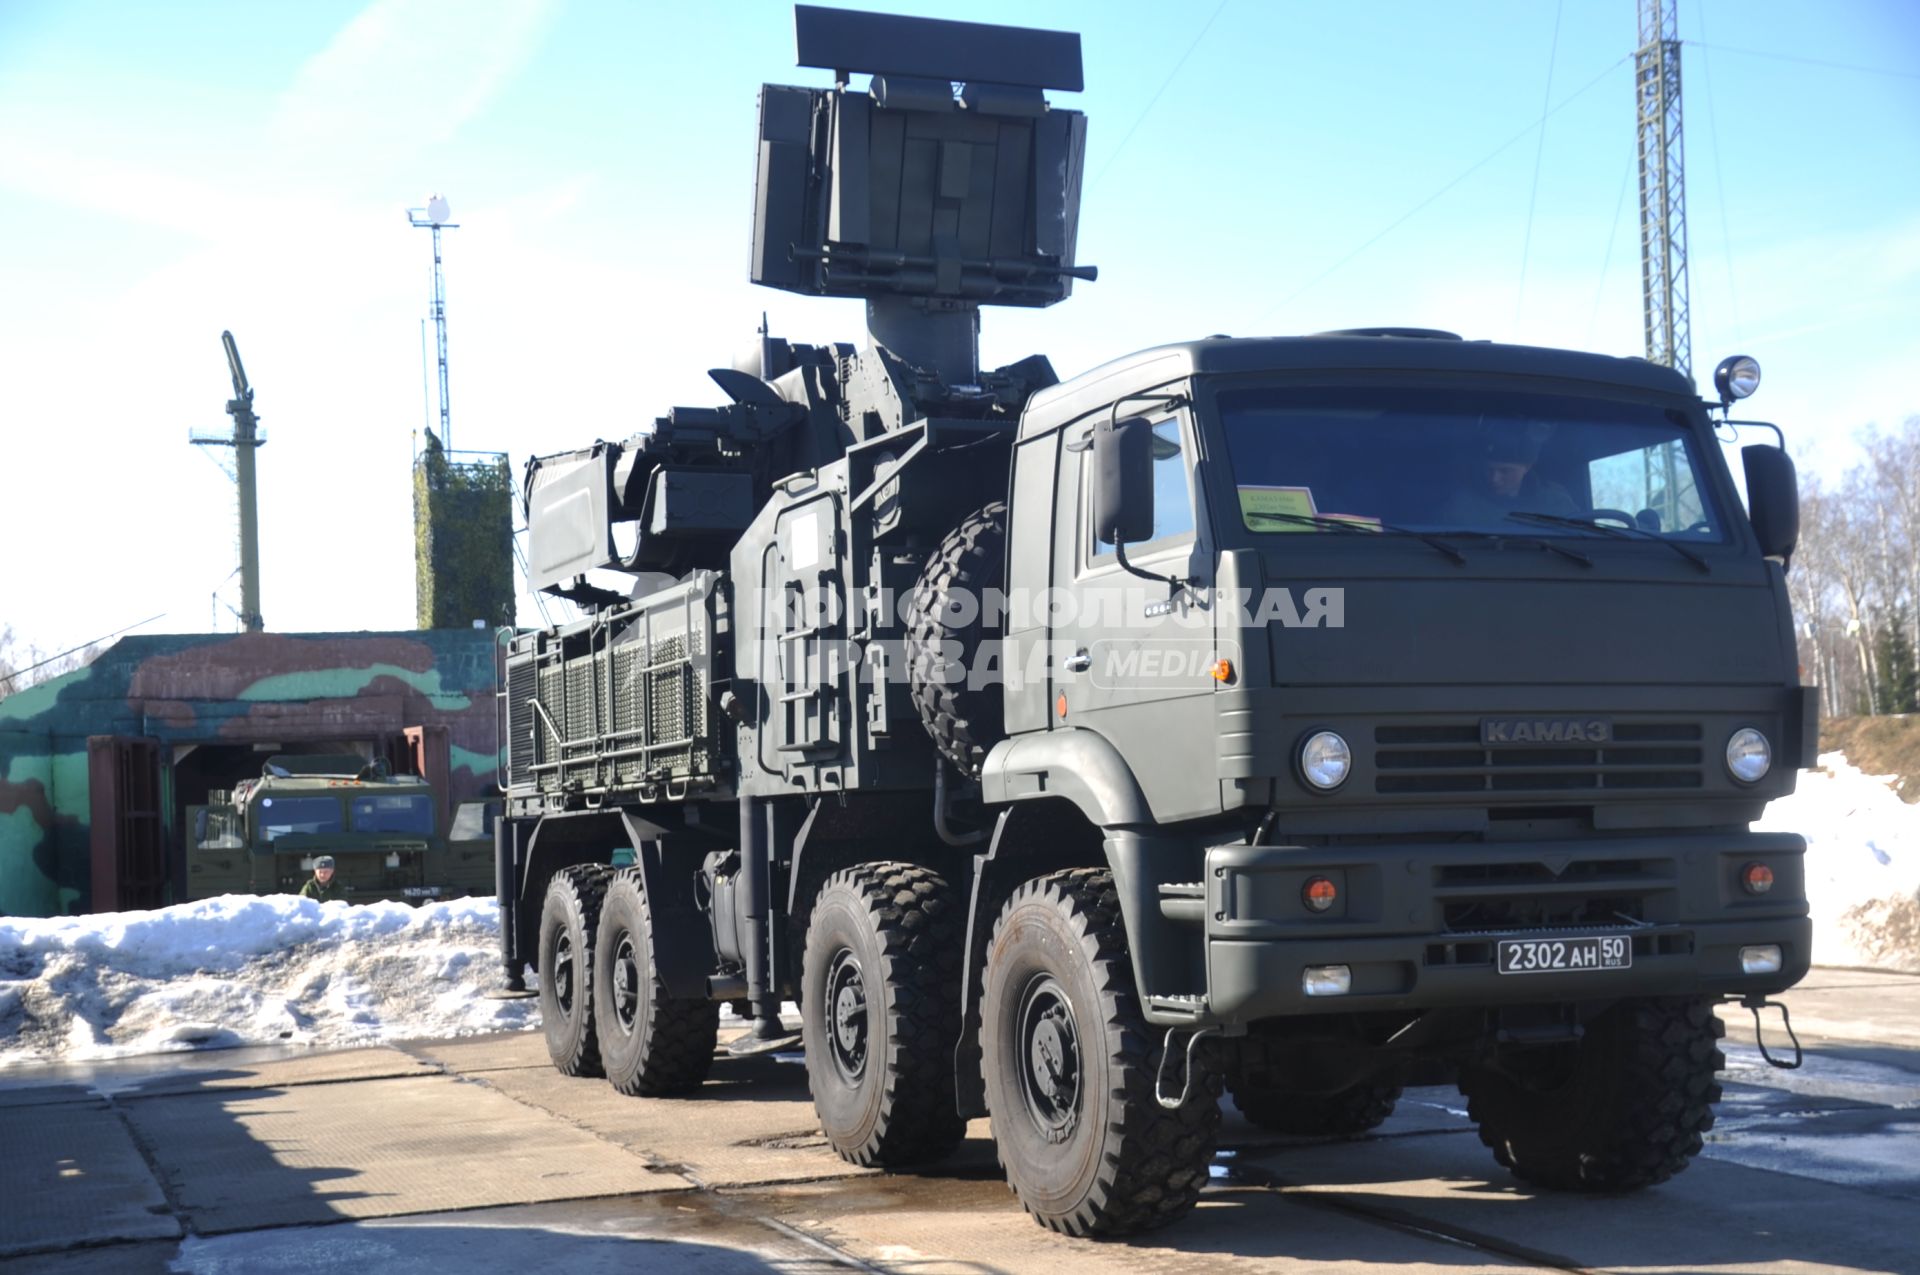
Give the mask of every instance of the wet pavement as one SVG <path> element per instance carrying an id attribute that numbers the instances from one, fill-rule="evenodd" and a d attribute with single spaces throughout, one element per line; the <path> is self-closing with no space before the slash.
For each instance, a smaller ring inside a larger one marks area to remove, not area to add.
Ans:
<path id="1" fill-rule="evenodd" d="M 951 1159 L 915 1176 L 856 1169 L 835 1157 L 818 1134 L 801 1067 L 784 1058 L 720 1059 L 699 1095 L 675 1100 L 625 1099 L 603 1083 L 553 1073 L 537 1033 L 326 1052 L 245 1049 L 0 1072 L 0 1269 L 48 1273 L 506 1270 L 754 1272 L 1295 1271 L 1850 1271 L 1920 1273 L 1920 977 L 1820 969 L 1786 998 L 1808 1054 L 1799 1072 L 1765 1065 L 1745 1011 L 1728 1009 L 1726 1096 L 1703 1157 L 1669 1184 L 1626 1198 L 1576 1197 L 1529 1190 L 1493 1164 L 1451 1088 L 1411 1088 L 1393 1118 L 1364 1140 L 1327 1142 L 1266 1135 L 1227 1110 L 1213 1184 L 1183 1224 L 1130 1242 L 1089 1243 L 1046 1233 L 1024 1218 L 999 1176 L 985 1120 Z M 1787 1044 L 1770 1015 L 1767 1045 L 1778 1056 Z"/>

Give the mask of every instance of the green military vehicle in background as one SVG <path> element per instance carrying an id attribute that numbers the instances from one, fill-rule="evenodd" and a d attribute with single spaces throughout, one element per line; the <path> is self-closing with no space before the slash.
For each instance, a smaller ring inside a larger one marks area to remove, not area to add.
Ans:
<path id="1" fill-rule="evenodd" d="M 336 880 L 352 903 L 399 900 L 413 903 L 490 892 L 492 885 L 492 843 L 480 830 L 441 828 L 440 802 L 425 778 L 390 774 L 384 761 L 370 761 L 355 754 L 273 755 L 264 764 L 260 778 L 243 781 L 229 792 L 212 791 L 208 805 L 188 808 L 193 840 L 188 862 L 188 899 L 230 894 L 296 893 L 312 875 L 315 858 L 327 854 L 336 860 Z"/>
<path id="2" fill-rule="evenodd" d="M 1407 327 L 1187 341 L 1122 357 L 1061 383 L 1044 357 L 980 366 L 981 305 L 1050 306 L 1094 272 L 1074 262 L 1085 121 L 1042 95 L 1082 87 L 1077 36 L 800 7 L 800 63 L 833 71 L 833 88 L 762 88 L 751 278 L 766 287 L 865 301 L 867 344 L 802 345 L 769 336 L 712 376 L 730 403 L 673 409 L 629 438 L 532 460 L 524 483 L 531 585 L 578 602 L 584 617 L 513 638 L 504 676 L 506 802 L 495 836 L 507 980 L 534 966 L 554 1065 L 640 1096 L 697 1088 L 715 1056 L 718 1004 L 745 1002 L 752 1024 L 732 1053 L 792 1048 L 782 1002 L 796 1000 L 813 1103 L 828 1142 L 852 1163 L 890 1167 L 937 1160 L 985 1113 L 1008 1181 L 1036 1221 L 1072 1235 L 1124 1235 L 1182 1217 L 1208 1182 L 1223 1087 L 1250 1122 L 1287 1133 L 1354 1135 L 1383 1121 L 1410 1076 L 1450 1072 L 1492 1156 L 1530 1184 L 1613 1194 L 1665 1181 L 1699 1152 L 1719 1094 L 1719 1000 L 1760 1008 L 1810 968 L 1803 837 L 1751 827 L 1814 758 L 1818 698 L 1799 678 L 1785 572 L 1797 538 L 1797 479 L 1781 446 L 1745 446 L 1743 491 L 1722 453 L 1726 408 L 1758 384 L 1751 359 L 1722 363 L 1713 404 L 1677 371 L 1639 359 L 1475 341 Z M 634 578 L 656 571 L 678 583 L 643 593 Z"/>

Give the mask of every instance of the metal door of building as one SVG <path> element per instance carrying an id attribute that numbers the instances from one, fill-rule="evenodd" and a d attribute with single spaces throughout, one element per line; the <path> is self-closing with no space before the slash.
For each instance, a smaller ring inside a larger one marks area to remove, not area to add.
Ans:
<path id="1" fill-rule="evenodd" d="M 91 735 L 88 740 L 88 762 L 91 841 L 91 910 L 97 912 L 156 908 L 166 905 L 168 880 L 159 741 L 148 738 Z"/>

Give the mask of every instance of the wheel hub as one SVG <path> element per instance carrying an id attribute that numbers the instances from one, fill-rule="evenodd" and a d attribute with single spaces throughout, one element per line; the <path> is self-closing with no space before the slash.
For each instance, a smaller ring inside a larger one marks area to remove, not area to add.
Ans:
<path id="1" fill-rule="evenodd" d="M 1064 989 L 1049 975 L 1042 975 L 1032 982 L 1021 1000 L 1017 1041 L 1021 1087 L 1029 1115 L 1047 1142 L 1063 1142 L 1072 1132 L 1077 1122 L 1082 1061 L 1079 1037 L 1071 1003 Z"/>
<path id="2" fill-rule="evenodd" d="M 829 1053 L 842 1079 L 850 1084 L 857 1084 L 863 1075 L 868 1051 L 868 1009 L 863 973 L 857 959 L 851 951 L 842 948 L 830 963 L 826 985 L 825 1006 L 827 1017 Z"/>
<path id="3" fill-rule="evenodd" d="M 623 1033 L 629 1034 L 633 1031 L 639 1012 L 639 977 L 638 962 L 633 936 L 627 932 L 619 936 L 612 965 L 612 997 L 615 1016 Z"/>
<path id="4" fill-rule="evenodd" d="M 552 980 L 556 1002 L 564 1014 L 570 1017 L 573 1011 L 573 967 L 574 955 L 572 945 L 567 935 L 563 932 L 558 938 L 555 949 L 553 976 Z"/>

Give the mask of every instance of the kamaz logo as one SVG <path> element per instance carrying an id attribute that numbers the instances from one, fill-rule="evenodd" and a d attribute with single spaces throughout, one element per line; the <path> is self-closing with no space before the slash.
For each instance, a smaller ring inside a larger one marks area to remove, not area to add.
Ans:
<path id="1" fill-rule="evenodd" d="M 1604 743 L 1612 741 L 1611 720 L 1600 718 L 1569 719 L 1501 718 L 1483 718 L 1480 723 L 1480 737 L 1483 745 L 1530 743 Z"/>

